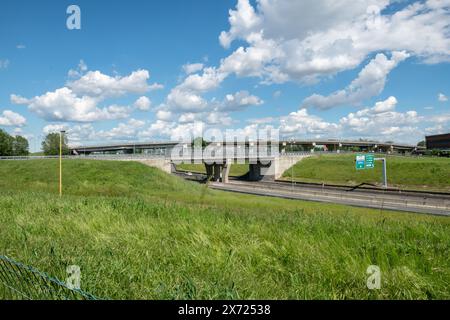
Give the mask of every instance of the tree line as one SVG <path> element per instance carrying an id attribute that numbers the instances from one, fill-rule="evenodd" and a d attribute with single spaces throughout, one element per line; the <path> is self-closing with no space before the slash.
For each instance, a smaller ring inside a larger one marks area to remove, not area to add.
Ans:
<path id="1" fill-rule="evenodd" d="M 9 134 L 4 130 L 0 129 L 0 156 L 26 156 L 30 154 L 29 149 L 29 144 L 28 140 L 24 137 L 19 135 L 13 136 Z M 45 155 L 59 155 L 60 149 L 60 133 L 49 133 L 42 142 L 42 150 Z M 68 142 L 67 135 L 63 133 L 62 142 L 62 154 L 66 155 L 70 154 L 70 150 L 68 146 Z"/>
<path id="2" fill-rule="evenodd" d="M 24 137 L 18 135 L 16 136 L 12 136 L 5 131 L 0 128 L 0 156 L 25 156 L 29 154 L 29 145 L 28 140 Z"/>

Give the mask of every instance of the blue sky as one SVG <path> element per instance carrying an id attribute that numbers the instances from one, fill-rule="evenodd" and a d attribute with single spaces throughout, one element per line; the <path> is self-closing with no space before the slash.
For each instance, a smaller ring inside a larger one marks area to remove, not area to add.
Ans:
<path id="1" fill-rule="evenodd" d="M 0 127 L 8 132 L 27 136 L 33 151 L 38 150 L 44 134 L 66 128 L 71 144 L 85 144 L 176 139 L 199 123 L 206 128 L 236 128 L 245 133 L 255 129 L 267 127 L 279 129 L 282 137 L 395 140 L 401 142 L 418 143 L 424 135 L 450 131 L 450 67 L 449 0 L 434 0 L 417 2 L 378 0 L 348 1 L 331 7 L 332 0 L 300 1 L 289 0 L 189 1 L 6 1 L 0 3 Z M 81 11 L 81 30 L 68 30 L 66 8 L 72 4 L 78 5 Z"/>

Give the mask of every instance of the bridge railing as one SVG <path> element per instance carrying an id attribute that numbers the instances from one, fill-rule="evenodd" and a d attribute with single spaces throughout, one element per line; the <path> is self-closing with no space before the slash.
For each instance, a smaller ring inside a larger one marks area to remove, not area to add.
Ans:
<path id="1" fill-rule="evenodd" d="M 115 155 L 113 154 L 111 155 L 65 155 L 61 157 L 64 159 L 72 159 L 77 160 L 75 159 L 96 160 L 122 160 L 151 159 L 163 159 L 167 157 L 164 155 L 139 154 L 119 154 Z M 1 156 L 0 160 L 30 160 L 51 159 L 59 159 L 59 156 Z"/>
<path id="2" fill-rule="evenodd" d="M 187 151 L 184 156 L 176 157 L 173 159 L 170 154 L 101 154 L 79 155 L 65 155 L 61 157 L 64 159 L 71 159 L 75 160 L 79 159 L 92 160 L 135 160 L 158 159 L 168 159 L 172 160 L 182 159 L 189 160 L 191 155 Z M 354 154 L 362 152 L 344 151 L 315 151 L 314 152 L 308 151 L 282 152 L 278 153 L 277 156 L 283 157 L 288 156 L 298 156 L 330 154 Z M 59 159 L 59 156 L 0 156 L 0 160 L 29 160 L 52 159 Z M 407 155 L 393 153 L 392 156 L 409 156 Z M 232 158 L 242 158 L 237 155 L 230 157 Z M 192 159 L 196 158 L 194 154 L 192 154 Z M 251 156 L 245 155 L 244 158 L 247 158 Z M 258 157 L 262 159 L 266 157 Z"/>

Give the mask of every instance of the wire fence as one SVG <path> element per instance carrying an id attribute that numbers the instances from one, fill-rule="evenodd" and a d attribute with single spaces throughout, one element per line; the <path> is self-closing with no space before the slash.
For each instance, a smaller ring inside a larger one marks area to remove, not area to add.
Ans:
<path id="1" fill-rule="evenodd" d="M 98 298 L 89 293 L 85 292 L 80 289 L 74 289 L 70 288 L 63 282 L 55 278 L 49 276 L 45 273 L 39 271 L 34 268 L 15 261 L 5 256 L 0 255 L 0 299 L 7 300 L 97 300 Z"/>

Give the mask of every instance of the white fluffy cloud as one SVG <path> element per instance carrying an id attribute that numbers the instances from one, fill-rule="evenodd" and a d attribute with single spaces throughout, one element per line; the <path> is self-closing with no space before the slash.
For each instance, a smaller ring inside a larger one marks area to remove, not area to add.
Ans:
<path id="1" fill-rule="evenodd" d="M 183 69 L 185 73 L 189 75 L 190 74 L 195 73 L 200 71 L 204 68 L 204 64 L 202 63 L 195 63 L 191 64 L 187 64 L 183 65 Z"/>
<path id="2" fill-rule="evenodd" d="M 202 74 L 191 74 L 176 88 L 187 91 L 204 92 L 209 91 L 217 88 L 227 75 L 213 67 L 209 67 L 204 69 Z"/>
<path id="3" fill-rule="evenodd" d="M 257 0 L 257 6 L 253 7 L 248 0 L 239 0 L 235 10 L 230 11 L 230 29 L 220 34 L 220 43 L 227 48 L 235 40 L 239 39 L 248 43 L 247 47 L 241 46 L 222 62 L 222 67 L 239 75 L 263 77 L 266 82 L 282 82 L 293 80 L 308 83 L 333 74 L 359 66 L 369 54 L 382 51 L 405 51 L 427 63 L 433 63 L 450 60 L 450 38 L 448 33 L 449 21 L 448 0 L 442 1 L 433 0 L 412 3 L 393 13 L 383 11 L 390 3 L 386 0 L 337 1 L 331 0 Z"/>
<path id="4" fill-rule="evenodd" d="M 315 94 L 307 98 L 303 101 L 303 106 L 307 108 L 310 107 L 315 107 L 319 109 L 329 109 L 338 106 L 348 104 L 354 105 L 360 103 L 366 99 L 379 95 L 384 89 L 387 77 L 391 70 L 397 66 L 402 61 L 410 56 L 405 52 L 393 52 L 391 59 L 389 59 L 383 54 L 377 54 L 375 58 L 366 66 L 362 70 L 357 77 L 349 86 L 342 90 L 337 91 L 328 96 L 324 96 Z"/>
<path id="5" fill-rule="evenodd" d="M 70 69 L 68 73 L 68 76 L 71 78 L 81 77 L 88 69 L 88 67 L 84 60 L 80 60 L 79 65 L 78 63 L 77 69 Z"/>
<path id="6" fill-rule="evenodd" d="M 280 132 L 287 135 L 299 136 L 307 134 L 335 134 L 340 128 L 338 124 L 326 122 L 319 117 L 318 116 L 310 115 L 307 110 L 307 109 L 303 108 L 296 112 L 293 112 L 287 116 L 280 119 Z"/>
<path id="7" fill-rule="evenodd" d="M 134 119 L 130 119 L 127 123 L 120 123 L 115 127 L 109 130 L 101 130 L 95 134 L 96 138 L 102 140 L 106 139 L 107 140 L 117 140 L 122 141 L 131 140 L 135 140 L 137 136 L 138 130 L 143 127 L 144 127 L 145 123 L 144 121 Z"/>
<path id="8" fill-rule="evenodd" d="M 443 102 L 449 101 L 448 100 L 447 95 L 446 97 L 443 93 L 439 93 L 438 96 L 438 101 Z"/>
<path id="9" fill-rule="evenodd" d="M 14 104 L 29 104 L 30 102 L 30 100 L 20 96 L 19 95 L 11 94 L 10 97 L 10 101 Z"/>
<path id="10" fill-rule="evenodd" d="M 128 107 L 113 105 L 103 108 L 96 107 L 100 100 L 98 97 L 84 96 L 79 97 L 69 88 L 63 87 L 52 92 L 48 92 L 40 96 L 37 96 L 31 99 L 27 99 L 15 96 L 11 101 L 29 104 L 28 105 L 29 110 L 35 113 L 42 118 L 51 121 L 65 121 L 88 122 L 94 121 L 119 119 L 127 117 L 132 110 Z"/>
<path id="11" fill-rule="evenodd" d="M 149 86 L 149 90 L 152 91 L 160 90 L 164 89 L 164 85 L 162 84 L 156 83 L 154 83 Z"/>
<path id="12" fill-rule="evenodd" d="M 67 124 L 52 124 L 48 125 L 43 128 L 43 134 L 45 135 L 49 133 L 59 132 L 62 130 L 66 130 L 70 145 L 77 145 L 84 144 L 89 141 L 93 141 L 100 143 L 105 140 L 112 141 L 132 141 L 136 140 L 139 132 L 145 126 L 145 122 L 141 120 L 131 119 L 124 123 L 120 123 L 116 126 L 108 130 L 102 130 L 96 131 L 94 127 L 91 123 L 83 124 L 79 124 L 71 126 Z"/>
<path id="13" fill-rule="evenodd" d="M 365 108 L 340 119 L 339 123 L 345 128 L 347 134 L 354 134 L 362 136 L 375 135 L 391 135 L 401 136 L 401 134 L 405 134 L 417 131 L 417 125 L 421 119 L 421 118 L 416 111 L 398 112 L 395 111 L 395 107 L 397 103 L 397 99 L 395 97 L 391 97 L 384 101 L 376 103 L 373 108 Z"/>
<path id="14" fill-rule="evenodd" d="M 104 74 L 99 71 L 89 71 L 80 78 L 76 80 L 70 81 L 67 83 L 67 87 L 71 89 L 76 95 L 85 96 L 106 98 L 122 96 L 129 93 L 140 94 L 147 92 L 150 88 L 147 82 L 150 76 L 149 72 L 146 70 L 138 70 L 131 73 L 130 75 L 122 77 L 118 76 L 113 77 Z"/>
<path id="15" fill-rule="evenodd" d="M 0 125 L 3 126 L 18 126 L 18 127 L 22 126 L 26 124 L 26 119 L 22 116 L 19 114 L 9 110 L 5 110 L 0 117 Z"/>
<path id="16" fill-rule="evenodd" d="M 359 138 L 363 137 L 382 140 L 391 139 L 395 137 L 404 141 L 414 141 L 422 137 L 422 132 L 418 129 L 418 124 L 425 120 L 415 111 L 410 111 L 402 112 L 394 111 L 398 102 L 395 97 L 389 97 L 388 99 L 378 102 L 371 108 L 364 108 L 354 113 L 350 113 L 342 118 L 337 122 L 328 122 L 317 116 L 309 114 L 308 110 L 303 108 L 280 119 L 280 132 L 285 135 L 298 137 L 310 135 L 331 138 L 339 138 L 343 137 L 354 138 Z"/>
<path id="17" fill-rule="evenodd" d="M 373 112 L 376 113 L 382 113 L 392 111 L 394 110 L 398 102 L 396 98 L 392 96 L 387 99 L 388 100 L 377 102 L 373 108 Z"/>
<path id="18" fill-rule="evenodd" d="M 172 89 L 167 98 L 167 106 L 171 109 L 176 111 L 193 112 L 198 112 L 205 109 L 207 107 L 207 103 L 205 99 L 198 93 L 194 91 L 189 90 L 185 90 L 179 87 L 176 87 Z"/>
<path id="19" fill-rule="evenodd" d="M 227 94 L 223 102 L 220 107 L 221 110 L 228 111 L 235 111 L 240 110 L 248 106 L 256 105 L 260 105 L 265 102 L 258 97 L 253 95 L 250 95 L 248 91 L 240 91 L 234 94 Z"/>
<path id="20" fill-rule="evenodd" d="M 86 122 L 120 119 L 127 118 L 134 109 L 128 106 L 113 105 L 102 107 L 98 105 L 108 98 L 123 96 L 127 94 L 139 94 L 147 92 L 149 88 L 147 81 L 149 77 L 149 72 L 145 70 L 138 70 L 125 77 L 113 77 L 105 75 L 98 71 L 90 71 L 86 73 L 78 79 L 68 82 L 67 86 L 46 93 L 29 99 L 13 94 L 11 96 L 11 102 L 17 104 L 23 104 L 28 105 L 29 110 L 36 113 L 40 117 L 49 121 L 63 121 Z M 136 107 L 145 110 L 149 108 L 150 101 L 145 97 L 141 97 L 136 102 Z M 79 71 L 86 71 L 87 67 L 80 61 Z"/>
<path id="21" fill-rule="evenodd" d="M 230 30 L 227 32 L 223 31 L 220 35 L 219 39 L 221 44 L 226 48 L 228 48 L 233 40 L 242 37 L 251 32 L 257 30 L 255 29 L 261 25 L 261 17 L 257 15 L 253 7 L 248 1 L 238 1 L 236 8 L 236 10 L 229 10 L 229 16 Z"/>
<path id="22" fill-rule="evenodd" d="M 150 98 L 143 96 L 139 98 L 138 98 L 134 104 L 134 106 L 138 109 L 142 111 L 146 111 L 150 110 L 151 104 Z"/>

